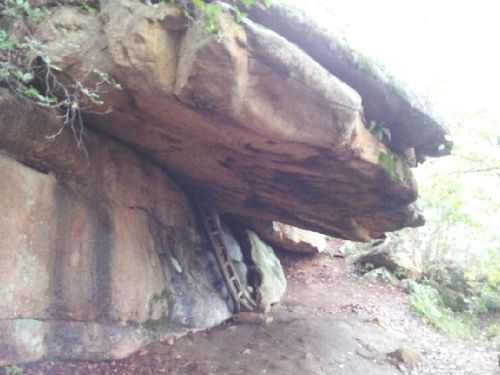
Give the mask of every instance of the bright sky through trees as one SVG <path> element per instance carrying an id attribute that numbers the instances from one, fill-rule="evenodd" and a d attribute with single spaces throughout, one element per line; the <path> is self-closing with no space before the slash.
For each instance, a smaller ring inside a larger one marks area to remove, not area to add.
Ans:
<path id="1" fill-rule="evenodd" d="M 487 108 L 499 116 L 500 98 L 500 0 L 457 1 L 445 0 L 421 0 L 417 1 L 399 0 L 287 0 L 297 7 L 303 9 L 323 27 L 337 33 L 341 32 L 356 48 L 375 58 L 386 66 L 391 73 L 410 84 L 414 88 L 427 94 L 430 100 L 442 107 L 458 107 L 465 109 Z"/>

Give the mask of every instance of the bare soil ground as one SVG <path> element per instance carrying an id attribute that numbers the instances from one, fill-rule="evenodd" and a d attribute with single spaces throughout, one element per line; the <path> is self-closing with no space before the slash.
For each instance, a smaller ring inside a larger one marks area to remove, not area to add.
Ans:
<path id="1" fill-rule="evenodd" d="M 105 362 L 39 362 L 22 366 L 23 374 L 260 374 L 361 374 L 365 375 L 390 374 L 456 374 L 487 375 L 499 374 L 497 353 L 486 348 L 479 342 L 453 340 L 437 332 L 410 314 L 408 297 L 402 289 L 384 283 L 364 284 L 351 277 L 344 260 L 324 255 L 313 257 L 302 257 L 286 254 L 279 254 L 289 283 L 287 293 L 281 304 L 274 310 L 274 321 L 265 325 L 235 325 L 227 323 L 208 331 L 191 334 L 180 339 L 172 345 L 165 343 L 154 344 L 125 359 Z M 413 367 L 389 361 L 386 354 L 402 346 L 410 346 L 423 353 L 423 362 Z"/>

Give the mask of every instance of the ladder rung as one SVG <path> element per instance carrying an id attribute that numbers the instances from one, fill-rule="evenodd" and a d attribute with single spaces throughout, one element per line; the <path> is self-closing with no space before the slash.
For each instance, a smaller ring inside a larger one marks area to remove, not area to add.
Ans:
<path id="1" fill-rule="evenodd" d="M 224 276 L 228 288 L 235 304 L 235 311 L 239 312 L 242 305 L 251 310 L 256 306 L 255 302 L 244 293 L 239 279 L 233 264 L 230 259 L 228 254 L 228 250 L 225 245 L 219 217 L 214 207 L 208 205 L 206 201 L 200 201 L 200 211 L 206 232 L 208 233 L 211 244 L 218 263 Z"/>

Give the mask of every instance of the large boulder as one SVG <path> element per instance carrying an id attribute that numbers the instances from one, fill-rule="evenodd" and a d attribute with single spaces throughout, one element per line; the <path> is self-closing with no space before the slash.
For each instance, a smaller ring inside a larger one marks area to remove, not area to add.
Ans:
<path id="1" fill-rule="evenodd" d="M 308 254 L 315 254 L 325 251 L 327 244 L 327 240 L 325 235 L 315 232 L 305 230 L 275 221 L 271 222 L 252 221 L 246 223 L 249 228 L 258 233 L 263 240 L 274 247 L 297 253 Z"/>
<path id="2" fill-rule="evenodd" d="M 360 256 L 355 262 L 366 269 L 384 267 L 400 277 L 406 277 L 415 280 L 421 280 L 423 276 L 423 266 L 421 256 L 418 251 L 401 248 L 394 249 L 389 246 L 378 246 L 369 252 Z"/>
<path id="3" fill-rule="evenodd" d="M 418 121 L 427 117 L 420 111 L 411 111 L 412 122 L 394 121 L 394 141 L 387 147 L 367 130 L 364 110 L 378 107 L 377 95 L 362 97 L 334 73 L 316 62 L 314 53 L 307 53 L 288 40 L 286 32 L 274 27 L 278 33 L 247 19 L 238 25 L 227 6 L 219 21 L 221 40 L 204 34 L 202 22 L 190 22 L 190 28 L 179 30 L 183 16 L 167 3 L 156 8 L 131 0 L 101 0 L 100 15 L 89 14 L 69 5 L 55 8 L 51 17 L 36 30 L 36 35 L 46 44 L 54 62 L 64 70 L 65 76 L 84 83 L 93 84 L 90 72 L 95 68 L 113 75 L 125 90 L 109 92 L 104 98 L 114 109 L 109 115 L 86 115 L 87 123 L 108 133 L 139 150 L 171 173 L 184 185 L 194 190 L 204 190 L 215 202 L 220 213 L 236 215 L 246 221 L 276 221 L 346 239 L 366 241 L 402 227 L 422 225 L 424 220 L 412 203 L 417 195 L 415 180 L 405 159 L 392 152 L 406 147 L 418 149 L 420 153 L 433 155 L 426 147 L 443 141 L 444 130 L 431 121 Z M 399 127 L 427 135 L 418 141 L 404 131 L 398 133 Z M 388 116 L 396 116 L 402 107 L 383 106 Z M 359 69 L 358 80 L 376 81 Z M 287 17 L 274 19 L 277 24 L 289 22 Z M 252 16 L 256 20 L 271 28 L 268 22 Z M 380 85 L 388 88 L 388 83 L 380 81 Z M 162 12 L 170 16 L 167 23 Z M 434 132 L 421 129 L 439 129 Z"/>
<path id="4" fill-rule="evenodd" d="M 251 258 L 260 275 L 259 302 L 261 308 L 266 311 L 269 310 L 272 305 L 280 301 L 285 292 L 287 283 L 279 260 L 274 253 L 273 249 L 262 241 L 257 234 L 249 230 L 246 233 L 250 247 Z"/>
<path id="5" fill-rule="evenodd" d="M 389 283 L 393 285 L 398 285 L 398 280 L 391 271 L 384 267 L 381 267 L 370 270 L 362 275 L 361 280 L 368 282 L 376 282 L 381 281 Z"/>
<path id="6" fill-rule="evenodd" d="M 195 213 L 183 192 L 162 170 L 135 152 L 112 140 L 88 131 L 86 145 L 89 159 L 76 148 L 71 132 L 65 132 L 50 141 L 45 138 L 58 130 L 61 123 L 55 114 L 34 108 L 14 97 L 5 89 L 0 89 L 0 209 L 4 213 L 0 217 L 0 365 L 47 358 L 97 360 L 124 357 L 151 341 L 215 325 L 231 316 L 231 305 L 228 294 L 206 239 L 200 233 Z"/>

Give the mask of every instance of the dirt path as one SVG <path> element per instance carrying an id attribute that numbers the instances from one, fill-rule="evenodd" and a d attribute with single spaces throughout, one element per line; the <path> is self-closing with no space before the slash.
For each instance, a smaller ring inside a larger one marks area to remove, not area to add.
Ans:
<path id="1" fill-rule="evenodd" d="M 186 336 L 172 345 L 165 343 L 154 344 L 124 360 L 94 363 L 82 362 L 64 362 L 58 363 L 40 362 L 22 367 L 25 374 L 272 374 L 361 374 L 365 375 L 390 374 L 499 374 L 496 353 L 486 350 L 479 343 L 455 341 L 440 335 L 409 313 L 408 297 L 401 289 L 385 284 L 363 285 L 350 277 L 343 259 L 333 259 L 325 255 L 312 258 L 300 258 L 282 254 L 281 258 L 289 284 L 287 293 L 281 305 L 274 313 L 274 321 L 266 325 L 239 325 L 225 324 L 211 330 Z M 386 354 L 402 346 L 411 346 L 422 352 L 424 358 L 423 363 L 411 369 L 407 366 L 397 369 L 394 364 L 387 360 Z"/>
<path id="2" fill-rule="evenodd" d="M 466 341 L 452 339 L 436 331 L 411 314 L 408 296 L 403 289 L 382 282 L 370 284 L 357 281 L 352 278 L 344 260 L 333 261 L 325 256 L 308 259 L 297 260 L 289 256 L 282 256 L 282 261 L 288 278 L 292 280 L 289 284 L 288 295 L 300 300 L 307 300 L 311 303 L 302 308 L 313 314 L 316 308 L 318 312 L 330 314 L 336 317 L 345 315 L 350 319 L 359 319 L 365 322 L 374 322 L 385 329 L 387 336 L 400 335 L 404 338 L 403 343 L 420 351 L 423 355 L 423 362 L 419 365 L 401 372 L 415 374 L 448 374 L 465 375 L 500 374 L 497 353 L 476 341 Z M 321 281 L 315 285 L 309 280 Z"/>

